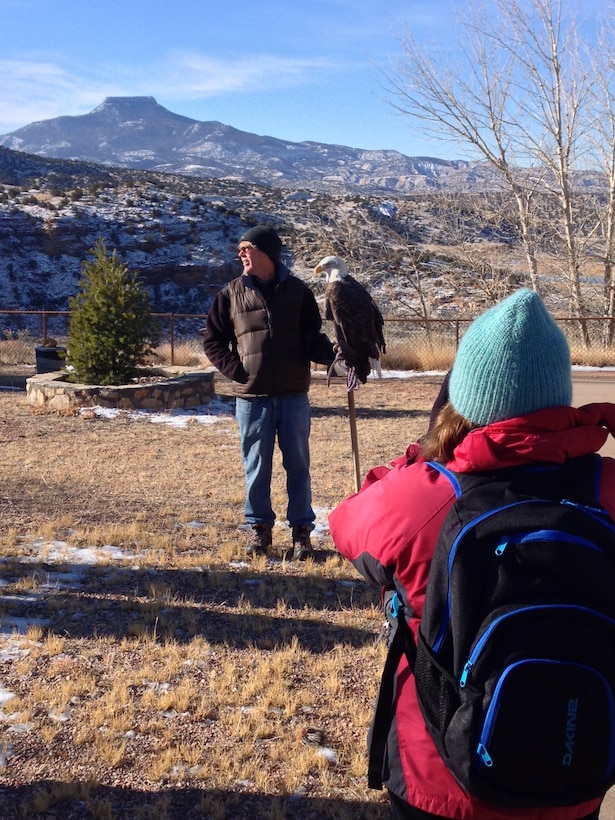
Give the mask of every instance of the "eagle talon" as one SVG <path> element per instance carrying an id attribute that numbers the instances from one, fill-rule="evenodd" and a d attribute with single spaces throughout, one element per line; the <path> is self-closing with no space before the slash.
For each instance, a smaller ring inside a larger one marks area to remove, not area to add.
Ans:
<path id="1" fill-rule="evenodd" d="M 348 366 L 340 350 L 338 345 L 334 346 L 336 353 L 336 357 L 328 368 L 327 375 L 327 386 L 330 386 L 330 381 L 332 377 L 347 376 L 348 370 Z"/>

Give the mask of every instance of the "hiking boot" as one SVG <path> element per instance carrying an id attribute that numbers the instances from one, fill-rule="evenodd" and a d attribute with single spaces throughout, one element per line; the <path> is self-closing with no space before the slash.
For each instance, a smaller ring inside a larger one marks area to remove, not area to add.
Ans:
<path id="1" fill-rule="evenodd" d="M 292 531 L 293 551 L 293 560 L 297 560 L 302 561 L 307 559 L 313 553 L 310 535 L 312 526 L 302 525 L 293 527 Z"/>
<path id="2" fill-rule="evenodd" d="M 264 523 L 256 523 L 251 525 L 251 536 L 246 549 L 247 556 L 266 555 L 268 550 L 272 544 L 272 525 Z"/>

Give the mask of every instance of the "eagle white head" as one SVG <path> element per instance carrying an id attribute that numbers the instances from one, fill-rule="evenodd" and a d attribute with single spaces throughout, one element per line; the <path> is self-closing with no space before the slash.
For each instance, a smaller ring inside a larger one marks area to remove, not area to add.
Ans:
<path id="1" fill-rule="evenodd" d="M 314 275 L 325 274 L 327 283 L 336 281 L 340 281 L 349 276 L 348 270 L 343 260 L 336 256 L 327 256 L 322 259 L 314 269 Z"/>

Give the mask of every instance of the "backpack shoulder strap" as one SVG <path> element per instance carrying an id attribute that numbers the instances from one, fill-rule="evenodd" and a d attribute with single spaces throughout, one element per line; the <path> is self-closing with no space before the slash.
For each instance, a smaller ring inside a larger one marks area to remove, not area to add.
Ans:
<path id="1" fill-rule="evenodd" d="M 594 503 L 600 506 L 600 486 L 602 470 L 602 457 L 596 452 L 583 456 L 566 460 L 559 468 L 563 476 L 575 487 L 575 491 L 584 499 L 585 503 Z"/>
<path id="2" fill-rule="evenodd" d="M 389 647 L 383 671 L 369 736 L 368 788 L 382 790 L 384 764 L 387 740 L 393 714 L 395 695 L 396 673 L 402 656 L 406 654 L 410 668 L 414 671 L 417 650 L 413 633 L 407 623 L 403 605 L 396 590 L 389 599 L 387 606 L 390 618 L 396 620 L 393 637 Z"/>
<path id="3" fill-rule="evenodd" d="M 602 457 L 595 452 L 578 457 L 567 459 L 561 464 L 547 463 L 539 463 L 488 471 L 484 473 L 455 473 L 442 464 L 431 461 L 425 463 L 448 479 L 453 488 L 456 498 L 460 497 L 464 488 L 471 486 L 485 476 L 507 478 L 523 476 L 527 479 L 546 477 L 557 473 L 559 481 L 570 490 L 575 499 L 585 504 L 595 504 L 600 506 L 600 486 L 602 466 Z"/>
<path id="4" fill-rule="evenodd" d="M 448 479 L 451 484 L 457 498 L 461 495 L 462 489 L 457 475 L 442 464 L 437 462 L 429 461 L 425 464 L 435 470 Z"/>
<path id="5" fill-rule="evenodd" d="M 414 636 L 406 620 L 403 603 L 397 591 L 393 591 L 385 602 L 386 617 L 393 625 L 394 631 L 383 670 L 377 699 L 371 726 L 368 745 L 369 756 L 368 771 L 368 788 L 382 790 L 387 739 L 392 720 L 395 698 L 396 674 L 402 657 L 405 653 L 410 667 L 414 673 L 417 650 Z M 461 495 L 462 488 L 457 476 L 442 464 L 435 462 L 425 462 L 449 480 L 457 498 Z"/>

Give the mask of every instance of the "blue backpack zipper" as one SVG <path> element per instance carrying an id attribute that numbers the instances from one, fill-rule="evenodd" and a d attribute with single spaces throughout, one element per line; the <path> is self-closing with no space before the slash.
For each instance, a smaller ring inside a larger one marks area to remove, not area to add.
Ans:
<path id="1" fill-rule="evenodd" d="M 493 621 L 485 630 L 475 645 L 463 668 L 459 683 L 460 688 L 464 688 L 467 684 L 470 675 L 478 657 L 496 629 L 509 619 L 525 615 L 531 612 L 547 612 L 557 610 L 567 610 L 571 612 L 585 613 L 609 623 L 615 630 L 615 620 L 595 610 L 582 606 L 570 604 L 541 604 L 522 607 L 505 613 Z"/>
<path id="2" fill-rule="evenodd" d="M 507 548 L 511 545 L 515 545 L 535 542 L 548 541 L 557 541 L 577 544 L 579 547 L 591 549 L 597 552 L 602 552 L 601 548 L 592 541 L 563 531 L 551 529 L 549 530 L 533 530 L 527 533 L 519 533 L 507 536 L 502 536 L 499 540 L 495 550 L 496 556 L 502 556 Z"/>

